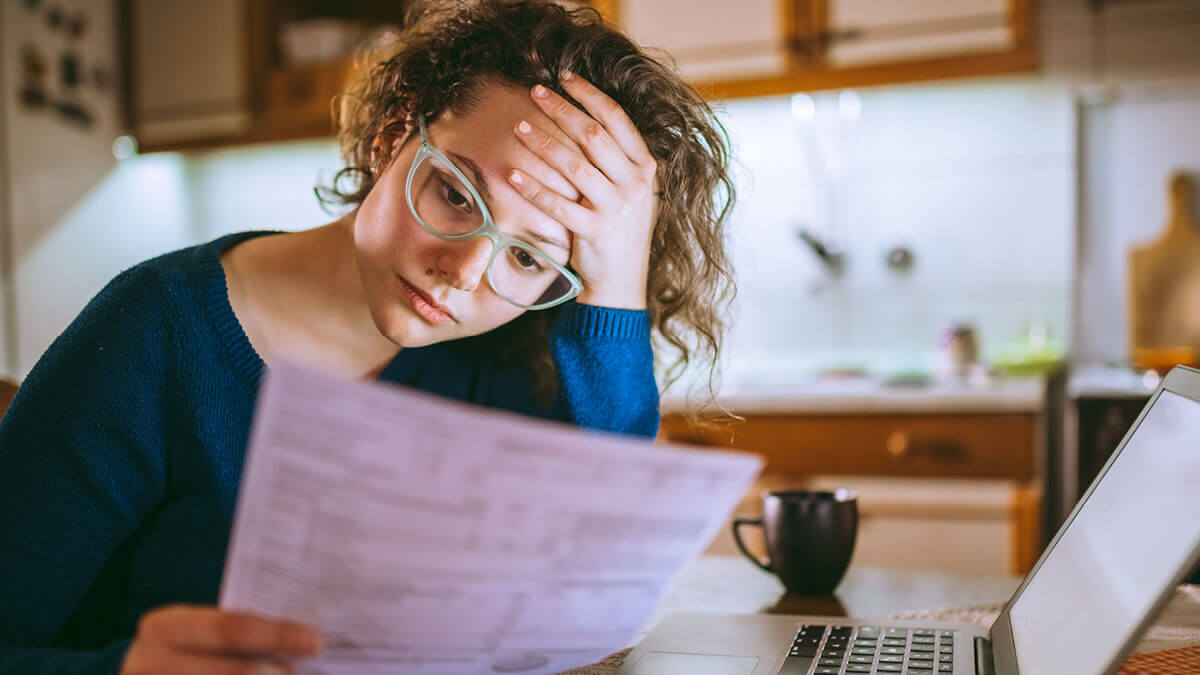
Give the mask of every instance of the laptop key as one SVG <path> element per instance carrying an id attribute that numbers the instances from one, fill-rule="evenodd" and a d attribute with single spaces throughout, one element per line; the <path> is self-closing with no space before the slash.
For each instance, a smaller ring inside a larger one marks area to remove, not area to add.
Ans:
<path id="1" fill-rule="evenodd" d="M 880 630 L 879 628 L 872 626 L 860 626 L 857 631 L 857 635 L 859 638 L 870 637 L 878 637 Z"/>
<path id="2" fill-rule="evenodd" d="M 815 675 L 837 675 L 840 671 L 840 667 L 818 667 L 814 672 Z"/>
<path id="3" fill-rule="evenodd" d="M 888 637 L 906 637 L 908 633 L 907 629 L 901 628 L 896 628 L 894 627 L 885 629 L 884 635 Z"/>
<path id="4" fill-rule="evenodd" d="M 903 663 L 904 657 L 900 655 L 885 655 L 879 657 L 879 663 Z"/>
<path id="5" fill-rule="evenodd" d="M 883 646 L 887 646 L 902 647 L 906 645 L 906 640 L 902 638 L 887 638 L 882 641 Z"/>
<path id="6" fill-rule="evenodd" d="M 868 640 L 858 639 L 852 643 L 854 647 L 870 648 L 874 649 L 878 643 L 876 640 Z"/>
<path id="7" fill-rule="evenodd" d="M 850 663 L 871 664 L 874 660 L 874 655 L 852 655 L 850 658 Z"/>
<path id="8" fill-rule="evenodd" d="M 850 673 L 871 673 L 871 666 L 868 664 L 850 664 L 846 667 L 845 672 Z"/>
<path id="9" fill-rule="evenodd" d="M 897 673 L 902 672 L 903 668 L 901 664 L 885 663 L 881 663 L 876 666 L 876 672 L 893 672 Z"/>
<path id="10" fill-rule="evenodd" d="M 953 673 L 953 668 L 952 664 L 948 663 L 943 663 L 939 665 L 938 670 L 939 673 Z"/>
<path id="11" fill-rule="evenodd" d="M 809 657 L 801 657 L 789 656 L 784 662 L 777 674 L 778 675 L 807 675 L 813 663 L 813 658 Z"/>
<path id="12" fill-rule="evenodd" d="M 842 659 L 822 658 L 818 663 L 819 666 L 828 667 L 840 667 L 842 664 Z"/>

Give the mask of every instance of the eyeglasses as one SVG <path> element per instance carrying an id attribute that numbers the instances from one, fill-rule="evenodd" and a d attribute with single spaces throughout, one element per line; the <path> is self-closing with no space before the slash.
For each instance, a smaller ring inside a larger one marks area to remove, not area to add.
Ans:
<path id="1" fill-rule="evenodd" d="M 499 231 L 478 191 L 462 171 L 457 168 L 446 155 L 432 145 L 423 119 L 418 122 L 421 141 L 408 174 L 405 189 L 408 206 L 419 224 L 432 235 L 447 241 L 464 241 L 482 236 L 488 237 L 493 244 L 486 271 L 488 282 L 497 295 L 515 306 L 530 310 L 547 309 L 576 297 L 583 289 L 580 279 L 564 266 L 570 252 L 561 251 L 560 261 L 529 243 Z"/>

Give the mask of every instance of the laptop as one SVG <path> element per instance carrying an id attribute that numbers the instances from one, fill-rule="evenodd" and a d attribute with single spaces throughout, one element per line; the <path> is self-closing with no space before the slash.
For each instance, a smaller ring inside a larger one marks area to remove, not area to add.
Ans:
<path id="1" fill-rule="evenodd" d="M 1200 371 L 1179 366 L 1169 372 L 1118 447 L 991 627 L 935 622 L 848 619 L 841 617 L 765 615 L 730 616 L 695 614 L 671 615 L 658 625 L 627 655 L 618 675 L 810 675 L 854 673 L 1077 675 L 1114 673 L 1178 585 L 1200 561 Z"/>

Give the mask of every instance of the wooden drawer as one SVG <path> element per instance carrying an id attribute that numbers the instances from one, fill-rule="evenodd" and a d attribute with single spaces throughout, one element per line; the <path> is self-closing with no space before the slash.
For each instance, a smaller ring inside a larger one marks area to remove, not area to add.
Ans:
<path id="1" fill-rule="evenodd" d="M 1036 415 L 1025 413 L 997 414 L 883 414 L 861 415 L 754 415 L 729 428 L 712 430 L 696 428 L 680 416 L 664 416 L 659 438 L 675 442 L 743 449 L 765 455 L 768 469 L 788 473 L 1033 479 Z"/>
<path id="2" fill-rule="evenodd" d="M 266 108 L 263 112 L 263 127 L 275 133 L 282 133 L 298 130 L 312 130 L 324 135 L 334 134 L 331 108 L 335 96 L 339 94 L 351 76 L 350 63 L 340 62 L 306 65 L 271 72 L 268 83 Z"/>

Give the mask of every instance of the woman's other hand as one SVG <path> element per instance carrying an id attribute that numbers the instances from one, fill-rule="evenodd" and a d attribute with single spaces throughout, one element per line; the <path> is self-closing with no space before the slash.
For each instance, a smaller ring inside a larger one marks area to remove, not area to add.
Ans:
<path id="1" fill-rule="evenodd" d="M 323 648 L 321 633 L 303 625 L 202 606 L 170 605 L 147 613 L 140 621 L 137 633 L 128 649 L 121 671 L 122 675 L 170 673 L 180 675 L 281 675 L 294 672 L 290 662 L 294 659 L 313 656 Z"/>
<path id="2" fill-rule="evenodd" d="M 586 108 L 585 114 L 560 95 L 538 84 L 530 91 L 535 104 L 582 148 L 583 155 L 527 121 L 520 121 L 514 130 L 525 146 L 579 189 L 581 197 L 576 203 L 547 187 L 528 174 L 514 169 L 509 175 L 510 182 L 530 202 L 571 231 L 575 235 L 569 264 L 582 280 L 584 289 L 577 299 L 581 303 L 629 309 L 645 309 L 651 233 L 657 217 L 656 162 L 635 125 L 616 102 L 582 77 L 565 72 L 561 79 L 565 91 Z"/>

